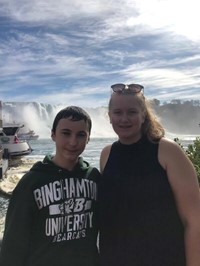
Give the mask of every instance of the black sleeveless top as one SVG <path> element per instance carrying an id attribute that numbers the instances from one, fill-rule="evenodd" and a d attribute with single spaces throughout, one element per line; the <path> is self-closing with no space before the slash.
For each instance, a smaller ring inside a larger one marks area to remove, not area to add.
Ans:
<path id="1" fill-rule="evenodd" d="M 104 171 L 100 188 L 100 239 L 99 241 L 102 266 L 185 266 L 184 235 L 184 229 L 177 211 L 173 194 L 167 177 L 166 172 L 158 162 L 158 149 L 159 143 L 155 144 L 150 142 L 145 138 L 143 138 L 136 143 L 129 145 L 123 145 L 118 141 L 113 143 L 109 157 Z"/>

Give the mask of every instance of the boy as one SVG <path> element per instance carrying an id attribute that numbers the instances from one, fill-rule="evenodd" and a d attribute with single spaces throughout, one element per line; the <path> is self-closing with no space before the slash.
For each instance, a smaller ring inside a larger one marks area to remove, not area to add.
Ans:
<path id="1" fill-rule="evenodd" d="M 56 145 L 56 151 L 54 156 L 46 156 L 42 162 L 37 162 L 22 178 L 13 192 L 9 205 L 6 218 L 5 230 L 0 257 L 0 264 L 6 266 L 42 266 L 46 265 L 51 266 L 98 266 L 97 233 L 97 186 L 100 175 L 99 171 L 95 168 L 93 168 L 79 156 L 84 150 L 89 140 L 92 123 L 90 117 L 82 108 L 74 106 L 69 106 L 58 113 L 54 119 L 51 136 Z"/>

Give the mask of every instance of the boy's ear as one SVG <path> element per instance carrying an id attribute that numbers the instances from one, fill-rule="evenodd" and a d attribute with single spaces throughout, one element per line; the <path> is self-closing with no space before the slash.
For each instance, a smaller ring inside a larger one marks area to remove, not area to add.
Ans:
<path id="1" fill-rule="evenodd" d="M 55 140 L 55 134 L 52 130 L 51 135 L 51 137 L 54 142 Z"/>
<path id="2" fill-rule="evenodd" d="M 108 112 L 108 116 L 109 118 L 110 124 L 112 124 L 111 119 L 110 112 Z"/>

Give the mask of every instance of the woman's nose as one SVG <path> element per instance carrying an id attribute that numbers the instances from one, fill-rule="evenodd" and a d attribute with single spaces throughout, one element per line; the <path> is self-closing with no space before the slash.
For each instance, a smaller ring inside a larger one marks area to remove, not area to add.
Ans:
<path id="1" fill-rule="evenodd" d="M 127 121 L 128 119 L 128 117 L 126 113 L 123 113 L 121 117 L 122 122 L 123 121 Z"/>

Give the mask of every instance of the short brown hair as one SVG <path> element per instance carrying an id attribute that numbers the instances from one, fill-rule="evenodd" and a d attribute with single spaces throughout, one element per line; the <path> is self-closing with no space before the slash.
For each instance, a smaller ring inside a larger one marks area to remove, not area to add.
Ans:
<path id="1" fill-rule="evenodd" d="M 91 119 L 89 115 L 85 110 L 80 107 L 76 106 L 69 106 L 59 111 L 56 116 L 53 122 L 52 131 L 53 132 L 55 133 L 58 123 L 62 118 L 69 118 L 73 121 L 77 121 L 84 120 L 86 123 L 88 127 L 88 130 L 89 134 L 91 133 L 92 123 Z"/>

